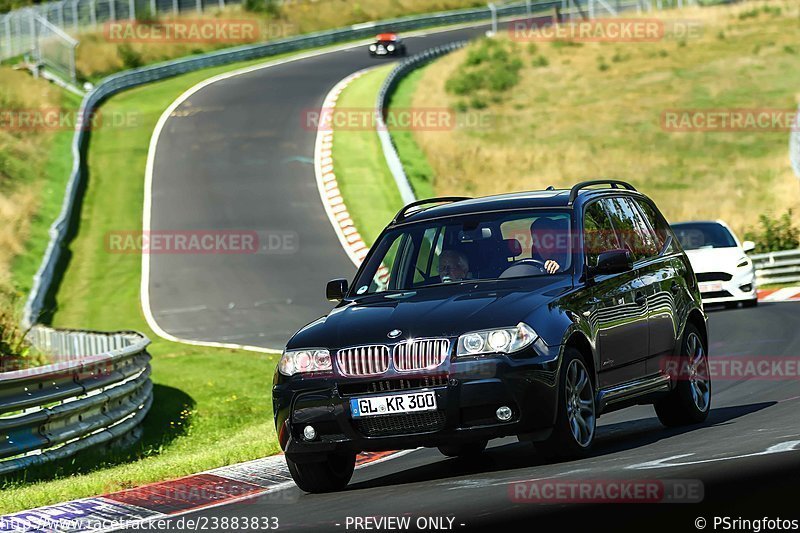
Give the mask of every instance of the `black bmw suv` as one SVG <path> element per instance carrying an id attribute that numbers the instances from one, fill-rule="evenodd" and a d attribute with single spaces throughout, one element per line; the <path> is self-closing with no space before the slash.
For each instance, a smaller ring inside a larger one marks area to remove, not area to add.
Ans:
<path id="1" fill-rule="evenodd" d="M 340 303 L 327 315 L 303 327 L 289 340 L 275 373 L 273 395 L 276 430 L 294 480 L 306 492 L 340 490 L 351 480 L 357 452 L 436 447 L 448 457 L 481 454 L 489 439 L 511 435 L 533 442 L 538 451 L 553 458 L 579 457 L 590 452 L 598 415 L 636 404 L 654 404 L 659 419 L 668 426 L 703 422 L 712 402 L 707 356 L 707 325 L 695 276 L 678 240 L 653 202 L 624 181 L 600 180 L 577 184 L 570 190 L 548 190 L 475 198 L 437 198 L 408 204 L 384 230 L 362 264 L 351 287 L 342 279 L 328 283 L 327 298 Z"/>

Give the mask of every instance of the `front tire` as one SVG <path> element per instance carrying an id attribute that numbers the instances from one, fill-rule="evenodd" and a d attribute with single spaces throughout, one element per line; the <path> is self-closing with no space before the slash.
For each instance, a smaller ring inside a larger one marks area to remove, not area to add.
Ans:
<path id="1" fill-rule="evenodd" d="M 693 324 L 687 324 L 682 342 L 679 369 L 677 373 L 677 385 L 670 393 L 655 404 L 655 411 L 660 421 L 667 427 L 673 427 L 700 423 L 706 420 L 710 410 L 711 400 L 711 381 L 706 346 L 698 329 Z"/>
<path id="2" fill-rule="evenodd" d="M 338 491 L 347 486 L 353 474 L 356 457 L 355 453 L 345 452 L 343 453 L 333 453 L 322 457 L 320 461 L 295 463 L 290 457 L 286 456 L 287 465 L 294 481 L 301 490 L 310 493 L 320 493 Z"/>
<path id="3" fill-rule="evenodd" d="M 546 440 L 535 444 L 536 449 L 548 459 L 568 459 L 586 456 L 590 451 L 594 441 L 597 417 L 594 388 L 592 380 L 581 353 L 573 348 L 567 347 L 564 352 L 563 362 L 559 376 L 558 409 L 555 425 L 551 434 Z"/>
<path id="4" fill-rule="evenodd" d="M 742 304 L 743 308 L 752 308 L 757 306 L 758 304 L 758 300 L 756 297 L 755 299 L 749 300 L 742 302 Z"/>
<path id="5" fill-rule="evenodd" d="M 438 447 L 440 453 L 448 457 L 457 457 L 462 458 L 471 457 L 475 457 L 481 454 L 485 449 L 488 443 L 487 439 L 481 441 L 458 444 L 443 445 Z"/>

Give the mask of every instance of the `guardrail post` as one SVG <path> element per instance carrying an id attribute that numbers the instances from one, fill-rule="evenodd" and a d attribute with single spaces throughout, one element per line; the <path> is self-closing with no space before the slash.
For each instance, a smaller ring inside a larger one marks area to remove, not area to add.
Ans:
<path id="1" fill-rule="evenodd" d="M 5 36 L 4 43 L 6 51 L 5 53 L 5 57 L 8 58 L 12 57 L 13 51 L 11 39 L 11 35 L 10 16 L 5 16 L 3 22 Z"/>
<path id="2" fill-rule="evenodd" d="M 129 18 L 130 20 L 134 20 L 136 19 L 136 15 L 135 0 L 129 0 Z"/>
<path id="3" fill-rule="evenodd" d="M 799 180 L 800 178 L 800 107 L 799 105 L 791 129 L 790 137 L 789 141 L 790 159 L 792 167 Z"/>
<path id="4" fill-rule="evenodd" d="M 73 0 L 72 5 L 73 27 L 76 34 L 79 30 L 79 22 L 78 17 L 79 19 L 78 4 L 79 0 Z"/>
<path id="5" fill-rule="evenodd" d="M 178 15 L 180 11 L 179 6 L 178 0 L 173 0 L 172 3 L 173 14 Z"/>
<path id="6" fill-rule="evenodd" d="M 498 30 L 498 25 L 497 8 L 494 3 L 490 2 L 488 5 L 489 10 L 491 11 L 492 23 L 491 22 L 492 30 L 491 28 L 492 35 L 496 35 Z"/>
<path id="7" fill-rule="evenodd" d="M 202 0 L 196 0 L 196 9 L 198 13 L 202 13 Z"/>
<path id="8" fill-rule="evenodd" d="M 116 0 L 107 0 L 109 4 L 109 16 L 111 21 L 115 21 L 117 20 L 116 15 Z"/>

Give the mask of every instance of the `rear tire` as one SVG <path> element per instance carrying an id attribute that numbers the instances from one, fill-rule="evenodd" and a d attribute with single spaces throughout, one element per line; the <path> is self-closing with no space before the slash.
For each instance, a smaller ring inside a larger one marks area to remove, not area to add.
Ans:
<path id="1" fill-rule="evenodd" d="M 442 454 L 448 457 L 475 457 L 481 454 L 485 449 L 488 443 L 487 439 L 481 441 L 457 444 L 450 444 L 437 447 Z"/>
<path id="2" fill-rule="evenodd" d="M 668 395 L 655 403 L 655 410 L 659 419 L 665 426 L 670 427 L 697 424 L 705 421 L 710 411 L 711 399 L 711 381 L 708 362 L 707 351 L 702 335 L 694 325 L 687 324 L 681 347 L 680 368 L 677 374 L 677 385 Z"/>
<path id="3" fill-rule="evenodd" d="M 564 352 L 563 360 L 559 376 L 558 411 L 553 431 L 546 440 L 535 443 L 536 450 L 549 459 L 568 459 L 586 456 L 591 450 L 595 438 L 597 413 L 594 386 L 582 355 L 577 349 L 567 347 Z"/>
<path id="4" fill-rule="evenodd" d="M 321 461 L 296 463 L 290 457 L 286 456 L 287 465 L 294 481 L 301 490 L 310 493 L 320 493 L 336 491 L 340 490 L 347 486 L 353 474 L 356 457 L 355 453 L 346 452 L 327 454 Z"/>

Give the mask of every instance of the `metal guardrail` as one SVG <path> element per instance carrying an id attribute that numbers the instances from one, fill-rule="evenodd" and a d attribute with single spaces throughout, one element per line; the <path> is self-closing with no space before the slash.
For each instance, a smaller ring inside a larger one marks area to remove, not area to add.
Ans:
<path id="1" fill-rule="evenodd" d="M 141 85 L 206 68 L 365 38 L 384 31 L 405 31 L 423 28 L 481 21 L 490 19 L 493 13 L 487 8 L 477 8 L 406 17 L 378 22 L 363 24 L 273 41 L 263 44 L 248 45 L 222 50 L 122 72 L 105 78 L 84 97 L 80 110 L 72 145 L 73 165 L 60 214 L 49 230 L 50 240 L 40 267 L 34 277 L 31 291 L 24 307 L 22 321 L 25 327 L 35 323 L 42 311 L 57 266 L 76 202 L 80 184 L 86 173 L 84 163 L 88 142 L 88 133 L 82 124 L 91 124 L 90 118 L 102 101 L 119 92 Z M 504 17 L 526 14 L 526 3 L 497 7 L 498 15 Z"/>
<path id="2" fill-rule="evenodd" d="M 390 100 L 401 80 L 416 69 L 439 57 L 466 46 L 467 41 L 460 41 L 432 48 L 401 61 L 390 73 L 384 81 L 378 93 L 375 112 L 376 118 L 376 131 L 380 140 L 385 160 L 393 176 L 405 205 L 415 201 L 416 197 L 412 186 L 408 179 L 390 133 L 385 122 Z"/>
<path id="3" fill-rule="evenodd" d="M 144 335 L 134 332 L 106 333 L 56 330 L 37 325 L 29 331 L 27 338 L 34 347 L 54 358 L 54 363 L 36 368 L 0 373 L 0 475 L 69 456 L 88 447 L 136 433 L 139 425 L 152 405 L 152 384 L 150 380 L 150 356 L 145 349 L 150 342 Z"/>
<path id="4" fill-rule="evenodd" d="M 800 282 L 800 249 L 796 250 L 780 251 L 761 254 L 754 254 L 750 255 L 755 267 L 757 280 L 758 284 L 789 283 Z"/>

